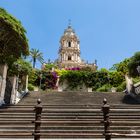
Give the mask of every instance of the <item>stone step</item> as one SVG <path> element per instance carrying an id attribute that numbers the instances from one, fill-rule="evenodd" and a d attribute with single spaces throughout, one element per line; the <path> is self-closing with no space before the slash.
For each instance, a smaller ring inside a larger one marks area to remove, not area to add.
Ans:
<path id="1" fill-rule="evenodd" d="M 101 133 L 99 132 L 103 133 L 103 130 L 65 130 L 61 129 L 63 130 L 53 129 L 49 129 L 51 130 L 42 130 L 39 132 L 44 133 L 82 133 L 80 132 L 85 133 Z M 9 130 L 5 131 L 1 130 L 0 133 L 6 133 L 4 134 L 9 133 L 32 133 L 35 131 L 31 130 L 26 130 L 28 131 L 23 130 L 19 130 L 15 129 L 16 130 Z M 112 133 L 116 132 L 117 133 L 124 133 L 131 134 L 132 133 L 132 129 L 128 130 L 111 130 Z M 140 130 L 135 131 L 137 132 L 138 135 L 140 132 Z"/>
<path id="2" fill-rule="evenodd" d="M 73 121 L 66 120 L 64 121 L 60 121 L 56 120 L 58 121 L 42 121 L 42 126 L 47 125 L 56 125 L 54 126 L 60 125 L 60 124 L 64 126 L 65 125 L 74 125 L 78 126 L 81 125 L 92 126 L 96 126 L 94 125 L 98 126 L 102 125 L 100 121 L 88 121 L 90 120 L 84 121 L 79 121 L 81 120 Z M 140 121 L 111 121 L 112 124 L 110 125 L 115 126 L 119 126 L 123 125 L 128 126 L 140 126 Z M 16 120 L 18 121 L 0 121 L 0 125 L 12 125 L 16 124 L 18 125 L 25 124 L 23 125 L 27 124 L 27 125 L 31 123 L 31 121 L 22 121 Z"/>
<path id="3" fill-rule="evenodd" d="M 101 110 L 103 97 L 107 97 L 109 99 L 111 108 L 110 113 L 110 118 L 112 122 L 110 128 L 111 132 L 114 133 L 129 134 L 134 133 L 135 130 L 138 135 L 140 132 L 140 105 L 128 105 L 121 103 L 123 94 L 93 94 L 70 93 L 63 93 L 31 94 L 27 95 L 18 105 L 5 107 L 7 106 L 1 107 L 0 112 L 0 137 L 3 138 L 33 138 L 32 134 L 34 129 L 34 123 L 31 122 L 35 119 L 34 107 L 36 104 L 36 99 L 41 97 L 43 106 L 42 119 L 41 130 L 42 138 L 99 138 L 103 137 L 104 126 L 101 122 L 103 119 L 103 114 Z"/>
<path id="4" fill-rule="evenodd" d="M 94 138 L 92 137 L 98 138 L 103 137 L 102 134 L 98 133 L 94 134 L 95 133 L 65 133 L 61 132 L 63 133 L 41 133 L 42 137 L 41 135 L 41 138 Z M 21 136 L 25 138 L 25 137 L 27 138 L 31 138 L 33 137 L 32 133 L 6 133 L 6 134 L 4 133 L 0 133 L 0 137 L 3 138 L 21 138 Z"/>
<path id="5" fill-rule="evenodd" d="M 50 104 L 51 105 L 45 104 L 43 104 L 43 107 L 48 108 L 80 108 L 78 107 L 83 108 L 101 108 L 102 106 L 102 104 L 97 104 L 99 105 L 95 104 L 93 104 L 87 105 L 89 104 L 81 105 L 73 105 L 71 104 L 67 105 L 69 104 L 65 105 L 60 104 L 56 105 Z M 138 108 L 139 110 L 140 106 L 138 105 L 126 105 L 118 104 L 114 104 L 109 106 L 112 108 L 130 108 L 131 109 L 132 108 L 137 109 Z M 31 105 L 27 104 L 25 105 L 19 104 L 18 105 L 6 106 L 4 106 L 0 107 L 1 108 L 32 108 L 36 105 L 34 104 L 29 104 Z"/>
<path id="6" fill-rule="evenodd" d="M 101 118 L 95 118 L 95 119 L 84 117 L 86 118 L 77 118 L 79 117 L 75 118 L 59 118 L 55 117 L 57 118 L 42 118 L 41 121 L 94 121 L 92 122 L 97 121 L 101 122 L 103 119 Z M 28 117 L 24 118 L 26 117 L 17 117 L 19 118 L 12 117 L 14 118 L 8 117 L 10 118 L 6 117 L 2 118 L 0 116 L 0 122 L 4 123 L 5 122 L 9 121 L 13 122 L 16 121 L 20 122 L 21 121 L 25 121 L 32 122 L 34 119 L 34 117 L 30 118 Z M 112 122 L 117 121 L 133 121 L 131 122 L 135 121 L 133 122 L 137 121 L 136 118 L 131 119 L 133 118 L 128 119 L 126 116 L 125 120 L 123 117 L 122 119 L 118 118 L 113 118 L 115 119 L 112 118 L 111 120 Z"/>
<path id="7" fill-rule="evenodd" d="M 76 126 L 68 125 L 70 126 L 66 125 L 62 126 L 63 125 L 57 125 L 53 126 L 48 124 L 49 125 L 41 125 L 41 130 L 45 130 L 48 129 L 46 130 L 50 129 L 48 130 L 54 129 L 67 130 L 65 129 L 75 130 L 79 129 L 81 130 L 85 129 L 86 130 L 101 130 L 105 127 L 101 125 L 97 126 L 88 126 L 82 125 Z M 1 130 L 12 130 L 10 129 L 15 130 L 13 129 L 17 130 L 24 129 L 25 131 L 25 126 L 21 125 L 23 124 L 17 125 L 18 124 L 12 125 L 8 125 L 9 124 L 5 125 L 1 125 L 0 131 Z M 130 127 L 130 126 L 123 125 L 121 126 L 110 126 L 111 130 L 115 129 L 120 130 L 124 130 L 122 129 L 127 130 L 136 130 L 134 129 L 140 130 L 140 126 L 134 126 Z M 26 130 L 33 130 L 34 128 L 34 124 L 30 124 L 26 125 Z"/>
<path id="8" fill-rule="evenodd" d="M 76 108 L 77 109 L 73 108 L 75 109 L 68 108 L 64 109 L 65 108 L 61 109 L 63 108 L 57 109 L 59 108 L 52 108 L 54 109 L 50 108 L 52 109 L 48 108 L 43 108 L 43 112 L 60 112 L 58 113 L 63 112 L 101 112 L 101 108 L 97 109 L 89 109 L 91 108 L 86 109 Z M 8 108 L 6 109 L 0 109 L 0 112 L 9 112 L 7 111 L 12 112 L 16 112 L 14 111 L 19 112 L 28 112 L 32 111 L 33 113 L 34 108 Z M 123 109 L 117 108 L 115 109 L 110 109 L 110 113 L 115 113 L 120 112 L 125 113 L 125 112 L 129 113 L 130 112 L 134 113 L 137 112 L 137 114 L 140 110 L 140 109 L 125 109 L 127 108 Z"/>

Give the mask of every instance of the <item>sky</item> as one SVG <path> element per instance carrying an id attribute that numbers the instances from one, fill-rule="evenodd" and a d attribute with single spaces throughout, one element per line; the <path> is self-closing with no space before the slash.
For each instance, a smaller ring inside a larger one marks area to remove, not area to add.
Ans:
<path id="1" fill-rule="evenodd" d="M 58 50 L 60 46 L 60 39 L 68 25 L 68 21 L 70 18 L 72 26 L 80 40 L 81 58 L 90 63 L 94 62 L 96 58 L 97 62 L 98 68 L 112 68 L 113 64 L 118 63 L 126 58 L 133 56 L 135 52 L 140 51 L 140 0 L 0 0 L 0 7 L 4 8 L 11 14 L 21 21 L 23 25 L 27 32 L 27 38 L 29 39 L 29 43 L 30 49 L 32 48 L 39 49 L 43 54 L 45 61 L 49 59 L 54 60 L 58 58 Z M 39 68 L 41 64 L 37 63 L 37 67 Z"/>

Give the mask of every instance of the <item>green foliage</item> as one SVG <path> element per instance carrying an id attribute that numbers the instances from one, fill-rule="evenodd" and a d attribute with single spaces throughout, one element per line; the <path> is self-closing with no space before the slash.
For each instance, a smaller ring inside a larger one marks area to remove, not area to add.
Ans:
<path id="1" fill-rule="evenodd" d="M 35 86 L 37 85 L 36 81 L 40 73 L 40 71 L 35 69 L 32 69 L 29 75 L 29 83 Z"/>
<path id="2" fill-rule="evenodd" d="M 130 61 L 128 65 L 129 72 L 130 76 L 135 77 L 139 75 L 137 69 L 138 66 L 140 66 L 140 52 L 137 52 L 133 55 L 135 56 L 132 56 Z"/>
<path id="3" fill-rule="evenodd" d="M 60 81 L 63 82 L 65 80 L 69 83 L 69 87 L 72 89 L 79 87 L 78 86 L 83 84 L 83 78 L 84 72 L 80 71 L 67 71 L 67 73 L 65 73 L 60 77 Z"/>
<path id="4" fill-rule="evenodd" d="M 69 86 L 71 89 L 75 89 L 79 86 L 83 85 L 83 84 L 87 86 L 87 87 L 91 87 L 95 90 L 100 87 L 104 84 L 108 82 L 108 77 L 106 72 L 95 72 L 79 71 L 69 71 L 65 72 L 62 76 L 61 74 L 60 81 L 62 82 L 66 80 L 68 82 Z"/>
<path id="5" fill-rule="evenodd" d="M 0 34 L 0 63 L 5 63 L 10 64 L 17 60 L 21 55 L 25 55 L 25 56 L 29 54 L 29 50 L 28 41 L 25 35 L 26 31 L 25 30 L 21 24 L 21 22 L 19 21 L 14 17 L 5 11 L 4 9 L 0 8 L 0 29 L 1 27 Z"/>
<path id="6" fill-rule="evenodd" d="M 119 86 L 118 84 L 117 91 L 117 92 L 121 92 L 125 90 L 126 88 L 126 82 L 124 80 Z"/>
<path id="7" fill-rule="evenodd" d="M 104 84 L 104 85 L 100 87 L 95 91 L 102 92 L 106 92 L 110 91 L 111 87 L 110 84 Z"/>
<path id="8" fill-rule="evenodd" d="M 43 55 L 39 50 L 40 49 L 31 49 L 30 52 L 30 54 L 32 58 L 33 64 L 33 68 L 35 68 L 36 60 L 37 60 L 42 63 L 44 62 Z"/>
<path id="9" fill-rule="evenodd" d="M 101 69 L 97 71 L 101 72 L 108 73 L 110 72 L 105 68 L 101 68 Z"/>
<path id="10" fill-rule="evenodd" d="M 55 73 L 56 72 L 58 76 L 66 75 L 69 71 L 68 71 L 64 69 L 59 70 L 61 69 L 55 69 Z M 63 77 L 61 79 L 63 82 Z"/>
<path id="11" fill-rule="evenodd" d="M 34 90 L 34 86 L 33 85 L 29 83 L 28 85 L 28 89 L 29 91 L 33 91 Z"/>
<path id="12" fill-rule="evenodd" d="M 17 60 L 13 65 L 9 65 L 8 74 L 11 75 L 19 75 L 17 74 L 22 75 L 28 75 L 31 71 L 32 69 L 31 64 L 23 59 L 21 59 L 21 58 Z"/>
<path id="13" fill-rule="evenodd" d="M 130 58 L 127 58 L 125 59 L 121 62 L 113 65 L 113 67 L 109 70 L 118 71 L 116 72 L 121 72 L 125 75 L 127 72 L 128 74 L 128 63 L 130 62 Z"/>
<path id="14" fill-rule="evenodd" d="M 94 90 L 95 90 L 102 86 L 103 85 L 108 83 L 108 73 L 106 72 L 101 72 L 99 71 L 95 73 L 95 79 L 93 76 L 94 80 L 93 82 L 94 84 L 93 86 Z"/>
<path id="15" fill-rule="evenodd" d="M 113 71 L 115 72 L 110 72 L 109 75 L 109 83 L 114 87 L 116 87 L 120 85 L 125 79 L 123 73 L 121 72 Z"/>
<path id="16" fill-rule="evenodd" d="M 47 71 L 48 71 L 48 72 L 52 70 L 52 68 L 56 69 L 58 67 L 56 65 L 52 63 L 53 64 L 45 64 L 45 68 L 42 70 Z"/>
<path id="17" fill-rule="evenodd" d="M 133 77 L 133 82 L 134 84 L 140 82 L 140 77 L 138 76 L 134 78 Z"/>
<path id="18" fill-rule="evenodd" d="M 56 87 L 57 78 L 57 74 L 54 72 L 47 72 L 43 71 L 42 70 L 41 75 L 39 75 L 36 82 L 37 82 L 38 86 L 41 86 L 41 89 L 45 90 L 48 89 L 55 89 Z"/>

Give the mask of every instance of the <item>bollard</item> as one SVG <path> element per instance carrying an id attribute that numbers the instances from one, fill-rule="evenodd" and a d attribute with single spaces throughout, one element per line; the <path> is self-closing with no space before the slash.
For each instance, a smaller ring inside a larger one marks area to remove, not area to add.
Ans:
<path id="1" fill-rule="evenodd" d="M 104 97 L 102 109 L 103 113 L 103 115 L 104 121 L 103 119 L 104 127 L 104 132 L 105 140 L 111 140 L 110 126 L 110 122 L 109 115 L 110 107 L 107 103 L 107 101 Z"/>
<path id="2" fill-rule="evenodd" d="M 36 105 L 34 110 L 35 112 L 35 122 L 34 120 L 35 126 L 34 131 L 33 136 L 34 134 L 34 140 L 40 140 L 40 136 L 41 136 L 40 132 L 41 120 L 42 106 L 41 101 L 39 98 L 37 101 L 37 105 Z"/>

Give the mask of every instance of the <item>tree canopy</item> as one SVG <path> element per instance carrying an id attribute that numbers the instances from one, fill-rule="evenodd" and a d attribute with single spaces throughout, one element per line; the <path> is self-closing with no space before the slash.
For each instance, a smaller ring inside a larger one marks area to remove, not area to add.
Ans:
<path id="1" fill-rule="evenodd" d="M 37 60 L 41 63 L 43 64 L 44 60 L 43 58 L 43 54 L 37 49 L 31 49 L 30 52 L 30 54 L 32 58 L 33 64 L 33 68 L 35 68 L 36 60 Z"/>
<path id="2" fill-rule="evenodd" d="M 24 56 L 29 55 L 29 50 L 28 41 L 25 34 L 26 32 L 22 25 L 20 21 L 19 21 L 5 10 L 1 8 L 0 9 L 0 63 L 7 63 L 11 64 L 23 55 Z"/>
<path id="3" fill-rule="evenodd" d="M 128 65 L 129 73 L 132 77 L 135 77 L 139 75 L 138 70 L 137 72 L 137 67 L 140 66 L 140 52 L 136 52 L 131 58 L 131 60 Z"/>
<path id="4" fill-rule="evenodd" d="M 132 58 L 127 58 L 122 61 L 113 65 L 114 66 L 110 69 L 111 71 L 114 70 L 112 71 L 122 72 L 125 76 L 126 72 L 127 74 L 129 70 L 128 69 L 128 65 L 131 59 Z"/>
<path id="5" fill-rule="evenodd" d="M 31 63 L 21 58 L 19 59 L 12 64 L 14 65 L 10 65 L 8 71 L 8 75 L 19 75 L 17 74 L 22 75 L 26 75 L 31 74 L 29 73 L 33 70 L 32 69 Z"/>

